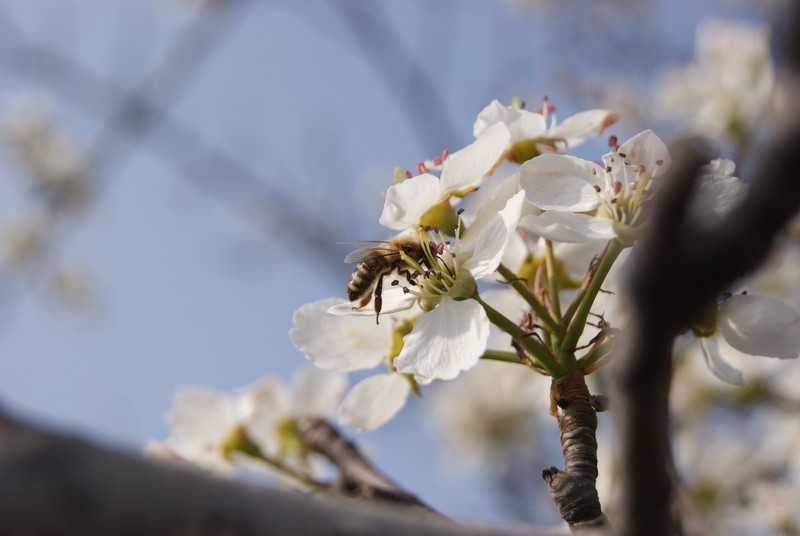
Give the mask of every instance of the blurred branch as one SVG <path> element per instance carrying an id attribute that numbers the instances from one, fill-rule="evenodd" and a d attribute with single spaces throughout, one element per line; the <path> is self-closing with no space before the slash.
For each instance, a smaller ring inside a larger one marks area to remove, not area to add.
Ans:
<path id="1" fill-rule="evenodd" d="M 677 158 L 671 173 L 660 182 L 662 186 L 648 231 L 633 256 L 626 297 L 629 303 L 631 318 L 626 345 L 619 364 L 617 405 L 622 443 L 621 457 L 627 464 L 622 481 L 622 535 L 649 534 L 657 536 L 669 534 L 673 522 L 670 515 L 672 486 L 669 474 L 668 403 L 673 339 L 704 311 L 724 291 L 738 279 L 755 269 L 765 258 L 776 236 L 800 207 L 800 185 L 794 171 L 800 167 L 800 115 L 794 110 L 783 117 L 770 142 L 759 151 L 748 196 L 719 225 L 710 230 L 691 220 L 688 208 L 697 185 L 699 168 L 709 160 L 709 151 L 697 140 L 687 140 L 673 148 Z M 800 38 L 800 9 L 794 9 L 792 38 L 784 46 L 796 46 Z"/>
<path id="2" fill-rule="evenodd" d="M 414 506 L 436 516 L 443 517 L 381 472 L 367 459 L 353 442 L 342 436 L 338 430 L 325 419 L 310 417 L 298 419 L 298 428 L 303 445 L 310 450 L 326 458 L 339 469 L 339 479 L 333 488 L 346 496 L 364 499 L 374 499 L 397 505 Z"/>
<path id="3" fill-rule="evenodd" d="M 288 240 L 291 245 L 303 244 L 331 265 L 338 254 L 330 224 L 311 218 L 288 196 L 273 188 L 234 158 L 212 144 L 190 127 L 171 117 L 168 110 L 189 88 L 204 64 L 226 36 L 232 32 L 237 21 L 242 19 L 247 0 L 230 0 L 218 4 L 206 14 L 202 14 L 179 35 L 158 68 L 142 82 L 136 90 L 128 93 L 112 82 L 105 80 L 77 61 L 52 48 L 31 41 L 4 13 L 0 13 L 0 26 L 5 30 L 5 43 L 0 49 L 0 62 L 7 70 L 47 85 L 84 111 L 95 114 L 109 114 L 87 155 L 95 187 L 107 186 L 115 166 L 121 166 L 136 142 L 144 141 L 149 134 L 156 134 L 150 147 L 175 168 L 179 175 L 214 198 L 224 200 L 227 207 L 259 209 L 259 216 L 268 218 L 273 225 L 281 223 L 284 237 L 288 235 L 298 240 Z M 63 224 L 31 278 L 35 282 L 55 262 L 70 233 L 77 230 L 76 222 L 71 227 Z"/>
<path id="4" fill-rule="evenodd" d="M 537 529 L 502 530 L 456 525 L 417 510 L 342 499 L 337 500 L 269 489 L 213 476 L 173 464 L 151 461 L 90 443 L 85 440 L 27 425 L 7 416 L 0 416 L 0 502 L 0 516 L 3 532 L 10 534 L 122 534 L 262 535 L 316 534 L 321 536 L 380 534 L 384 536 L 419 535 L 458 536 L 538 536 L 553 536 L 555 532 Z"/>
<path id="5" fill-rule="evenodd" d="M 379 4 L 357 0 L 337 0 L 332 5 L 345 21 L 362 54 L 383 83 L 388 93 L 392 95 L 410 119 L 411 127 L 422 142 L 424 151 L 437 152 L 449 144 L 460 144 L 460 137 L 447 115 L 446 101 L 438 91 L 432 79 L 403 42 L 403 38 L 395 29 L 384 14 Z"/>

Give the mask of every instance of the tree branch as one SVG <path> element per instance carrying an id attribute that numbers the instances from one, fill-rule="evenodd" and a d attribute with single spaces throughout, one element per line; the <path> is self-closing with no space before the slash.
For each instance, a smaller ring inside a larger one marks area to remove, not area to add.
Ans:
<path id="1" fill-rule="evenodd" d="M 420 507 L 431 513 L 435 513 L 433 509 L 421 501 L 414 495 L 404 489 L 380 471 L 365 457 L 354 443 L 341 435 L 339 431 L 325 419 L 310 417 L 298 418 L 298 430 L 304 446 L 313 452 L 325 457 L 340 470 L 339 479 L 333 489 L 346 496 L 365 499 L 375 499 L 398 505 Z"/>
<path id="2" fill-rule="evenodd" d="M 579 368 L 568 376 L 552 380 L 550 393 L 551 401 L 551 413 L 557 418 L 560 431 L 560 439 L 565 465 L 563 472 L 554 466 L 544 470 L 542 474 L 552 498 L 559 510 L 561 516 L 575 533 L 588 529 L 608 528 L 607 519 L 602 512 L 596 488 L 596 480 L 598 475 L 596 430 L 597 426 L 596 409 L 593 405 L 592 398 L 586 385 L 583 373 Z"/>
<path id="3" fill-rule="evenodd" d="M 800 117 L 795 110 L 789 110 L 768 146 L 762 148 L 747 197 L 718 225 L 709 229 L 692 220 L 688 208 L 697 185 L 699 167 L 709 160 L 709 151 L 696 140 L 685 141 L 672 150 L 678 157 L 671 173 L 660 181 L 661 187 L 648 232 L 634 252 L 625 297 L 631 317 L 624 348 L 618 364 L 616 405 L 622 442 L 621 458 L 627 465 L 622 481 L 622 535 L 647 534 L 657 536 L 674 533 L 676 523 L 671 514 L 672 486 L 669 473 L 668 404 L 673 339 L 738 279 L 755 269 L 768 253 L 776 236 L 800 207 L 800 184 L 795 173 L 800 167 Z M 794 29 L 800 28 L 795 8 Z M 792 43 L 799 41 L 796 29 Z"/>
<path id="4" fill-rule="evenodd" d="M 381 534 L 385 536 L 418 535 L 463 536 L 553 536 L 554 532 L 539 529 L 503 530 L 463 526 L 429 516 L 411 515 L 409 510 L 383 507 L 376 503 L 327 498 L 274 490 L 216 477 L 178 465 L 149 460 L 96 445 L 82 439 L 29 426 L 9 417 L 0 415 L 0 523 L 3 534 L 55 535 L 68 534 L 190 534 L 194 536 L 276 535 L 312 534 L 326 536 Z"/>

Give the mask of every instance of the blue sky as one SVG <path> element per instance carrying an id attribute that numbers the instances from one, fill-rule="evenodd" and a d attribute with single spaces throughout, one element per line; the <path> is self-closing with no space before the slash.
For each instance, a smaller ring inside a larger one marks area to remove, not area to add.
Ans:
<path id="1" fill-rule="evenodd" d="M 547 93 L 559 106 L 562 117 L 583 105 L 564 84 L 563 71 L 609 75 L 619 72 L 646 86 L 660 63 L 689 57 L 696 22 L 713 13 L 753 18 L 745 2 L 654 1 L 646 18 L 618 13 L 609 41 L 625 36 L 631 25 L 645 25 L 644 42 L 610 50 L 575 47 L 591 25 L 582 9 L 571 12 L 575 20 L 562 20 L 558 10 L 513 11 L 506 2 L 380 2 L 394 38 L 420 65 L 441 97 L 443 125 L 426 123 L 413 109 L 418 87 L 408 82 L 406 70 L 389 66 L 390 78 L 379 76 L 330 2 L 289 2 L 255 6 L 211 58 L 171 112 L 333 229 L 342 241 L 383 237 L 377 223 L 381 193 L 395 164 L 407 167 L 445 147 L 455 148 L 469 141 L 475 114 L 492 99 L 520 95 L 532 101 Z M 66 244 L 64 260 L 90 267 L 99 277 L 103 297 L 99 314 L 67 315 L 33 292 L 0 331 L 0 400 L 25 415 L 135 448 L 167 433 L 163 418 L 177 385 L 196 383 L 224 389 L 245 385 L 269 372 L 287 376 L 304 361 L 287 340 L 292 311 L 302 303 L 343 293 L 349 267 L 337 261 L 326 263 L 293 242 L 285 222 L 263 229 L 242 206 L 233 207 L 188 184 L 161 155 L 156 131 L 109 177 L 106 191 Z M 33 39 L 76 58 L 96 72 L 131 87 L 160 61 L 172 38 L 192 14 L 174 1 L 6 0 L 4 9 Z M 375 433 L 357 436 L 384 469 L 440 509 L 457 516 L 488 521 L 501 518 L 484 480 L 444 465 L 425 415 L 425 400 L 414 400 L 401 416 Z M 82 146 L 90 144 L 105 110 L 88 113 L 56 93 L 0 68 L 0 104 L 4 107 L 23 91 L 46 95 L 55 103 L 58 119 Z M 5 157 L 0 162 L 0 226 L 23 212 L 14 168 Z"/>

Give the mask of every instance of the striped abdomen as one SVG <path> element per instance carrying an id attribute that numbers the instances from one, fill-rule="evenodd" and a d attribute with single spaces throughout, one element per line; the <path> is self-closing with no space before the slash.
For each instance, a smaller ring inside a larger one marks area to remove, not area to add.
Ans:
<path id="1" fill-rule="evenodd" d="M 387 255 L 377 252 L 372 252 L 365 257 L 363 261 L 358 264 L 354 270 L 347 286 L 348 298 L 351 302 L 359 302 L 357 307 L 362 307 L 369 303 L 373 291 L 379 279 L 389 271 L 396 256 L 392 255 Z"/>

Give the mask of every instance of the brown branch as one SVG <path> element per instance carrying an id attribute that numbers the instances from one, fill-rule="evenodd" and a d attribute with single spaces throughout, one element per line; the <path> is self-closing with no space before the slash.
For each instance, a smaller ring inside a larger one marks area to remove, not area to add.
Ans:
<path id="1" fill-rule="evenodd" d="M 557 418 L 560 431 L 560 439 L 565 465 L 563 471 L 553 467 L 544 470 L 542 474 L 552 498 L 559 510 L 561 516 L 569 525 L 571 530 L 576 533 L 586 529 L 607 528 L 608 524 L 605 516 L 602 512 L 596 488 L 596 480 L 598 475 L 596 430 L 597 426 L 596 410 L 581 370 L 575 370 L 571 375 L 561 379 L 554 379 L 551 383 L 551 412 Z"/>
<path id="2" fill-rule="evenodd" d="M 711 157 L 704 146 L 696 140 L 685 141 L 672 150 L 678 157 L 671 173 L 663 179 L 648 233 L 634 251 L 625 297 L 632 320 L 626 332 L 626 345 L 618 362 L 616 407 L 621 435 L 621 457 L 627 464 L 622 480 L 621 533 L 625 535 L 647 534 L 657 536 L 673 533 L 678 530 L 670 512 L 673 492 L 669 469 L 670 453 L 668 437 L 668 396 L 671 377 L 672 340 L 706 309 L 718 296 L 738 279 L 755 269 L 764 259 L 778 234 L 800 207 L 800 182 L 796 176 L 800 165 L 800 118 L 794 110 L 789 110 L 769 144 L 761 149 L 747 196 L 719 225 L 709 229 L 692 220 L 688 208 L 697 185 L 699 167 Z M 800 28 L 800 10 L 794 9 L 793 29 Z M 797 43 L 799 35 L 796 29 L 790 43 Z"/>
<path id="3" fill-rule="evenodd" d="M 420 507 L 434 514 L 434 510 L 407 491 L 381 472 L 365 457 L 354 443 L 343 436 L 334 426 L 324 419 L 313 417 L 298 418 L 298 429 L 303 445 L 311 451 L 324 457 L 339 469 L 339 479 L 333 487 L 335 491 L 349 497 L 364 499 L 373 499 L 399 505 Z"/>
<path id="4" fill-rule="evenodd" d="M 0 531 L 4 534 L 46 535 L 107 534 L 127 535 L 158 534 L 209 536 L 257 535 L 261 536 L 307 534 L 326 536 L 379 534 L 385 536 L 426 535 L 449 536 L 507 535 L 552 536 L 553 532 L 538 529 L 502 530 L 455 525 L 447 521 L 373 503 L 316 497 L 293 492 L 283 492 L 212 476 L 180 465 L 154 461 L 93 444 L 85 440 L 27 425 L 9 417 L 0 415 Z"/>

